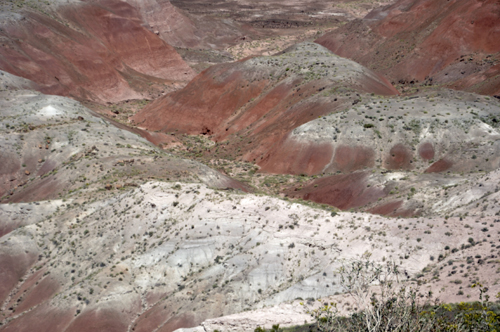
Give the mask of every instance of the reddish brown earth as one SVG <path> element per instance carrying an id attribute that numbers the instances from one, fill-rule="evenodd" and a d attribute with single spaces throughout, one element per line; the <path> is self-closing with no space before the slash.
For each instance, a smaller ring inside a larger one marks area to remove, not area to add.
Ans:
<path id="1" fill-rule="evenodd" d="M 210 68 L 198 76 L 183 89 L 159 99 L 149 105 L 133 118 L 136 123 L 143 127 L 153 131 L 159 130 L 165 132 L 177 131 L 181 133 L 198 134 L 219 134 L 226 129 L 222 128 L 223 122 L 227 120 L 234 111 L 260 95 L 268 83 L 267 79 L 249 85 L 253 73 L 245 72 L 240 69 L 242 63 L 231 63 Z"/>
<path id="2" fill-rule="evenodd" d="M 368 147 L 360 146 L 353 146 L 341 145 L 336 148 L 335 154 L 331 168 L 343 172 L 349 172 L 358 170 L 367 167 L 373 167 L 375 163 L 375 158 L 374 151 Z"/>
<path id="3" fill-rule="evenodd" d="M 96 308 L 98 309 L 88 310 L 84 312 L 71 322 L 67 329 L 69 331 L 81 332 L 102 331 L 119 332 L 126 331 L 131 319 L 130 315 L 121 311 L 111 308 Z M 126 308 L 131 311 L 137 310 L 139 308 Z"/>
<path id="4" fill-rule="evenodd" d="M 64 331 L 74 317 L 75 309 L 73 308 L 55 308 L 47 304 L 42 304 L 12 321 L 1 330 L 7 332 L 30 332 L 35 330 L 41 332 Z"/>
<path id="5" fill-rule="evenodd" d="M 10 297 L 10 301 L 5 303 L 8 308 L 13 307 L 18 304 L 26 309 L 26 304 L 32 301 L 26 301 L 27 296 L 29 296 L 35 285 L 37 285 L 43 275 L 47 270 L 46 268 L 42 268 L 25 279 L 21 286 L 17 288 L 16 292 L 12 293 Z M 32 303 L 28 308 L 34 305 L 38 304 L 38 301 L 34 304 Z M 13 316 L 16 314 L 14 312 L 10 312 L 11 316 Z"/>
<path id="6" fill-rule="evenodd" d="M 379 205 L 367 210 L 367 212 L 375 214 L 383 215 L 393 217 L 403 217 L 407 218 L 416 216 L 417 214 L 414 209 L 410 208 L 404 208 L 404 201 L 400 200 L 396 201 L 392 201 Z"/>
<path id="7" fill-rule="evenodd" d="M 149 97 L 150 82 L 156 82 L 162 89 L 178 82 L 185 82 L 193 77 L 194 73 L 173 48 L 153 33 L 142 26 L 139 14 L 136 9 L 124 2 L 109 0 L 95 4 L 89 3 L 60 6 L 55 14 L 59 19 L 34 11 L 26 10 L 21 13 L 22 19 L 4 20 L 1 25 L 2 32 L 1 41 L 3 46 L 0 50 L 0 69 L 31 80 L 40 85 L 40 92 L 63 95 L 101 102 L 117 102 L 122 100 Z"/>
<path id="8" fill-rule="evenodd" d="M 369 210 L 370 213 L 378 214 L 383 215 L 390 215 L 394 214 L 397 210 L 397 209 L 401 207 L 403 203 L 404 202 L 400 200 L 398 201 L 394 201 L 377 206 Z"/>
<path id="9" fill-rule="evenodd" d="M 422 83 L 431 84 L 441 84 L 458 89 L 493 95 L 500 94 L 500 54 L 500 3 L 495 0 L 475 1 L 461 0 L 401 0 L 392 5 L 374 10 L 363 19 L 350 22 L 343 27 L 319 38 L 316 42 L 326 47 L 335 53 L 352 59 L 377 72 L 382 73 L 395 82 L 406 84 Z"/>
<path id="10" fill-rule="evenodd" d="M 165 318 L 171 315 L 171 311 L 162 308 L 158 306 L 153 306 L 152 308 L 145 312 L 140 315 L 135 322 L 134 327 L 135 332 L 147 332 L 153 330 L 159 326 L 164 322 Z"/>
<path id="11" fill-rule="evenodd" d="M 445 171 L 449 169 L 453 166 L 453 162 L 449 160 L 445 159 L 440 159 L 432 164 L 430 167 L 425 170 L 426 173 L 430 173 L 441 172 Z"/>
<path id="12" fill-rule="evenodd" d="M 411 152 L 411 149 L 400 143 L 398 143 L 391 148 L 388 155 L 386 156 L 385 163 L 385 169 L 395 170 L 402 169 L 408 170 L 412 168 L 412 164 L 411 166 L 413 156 Z"/>
<path id="13" fill-rule="evenodd" d="M 289 197 L 300 198 L 324 204 L 328 204 L 344 210 L 360 207 L 370 204 L 387 195 L 382 189 L 368 186 L 368 172 L 353 172 L 355 173 L 344 174 L 325 177 L 315 180 L 302 189 L 287 192 Z"/>
<path id="14" fill-rule="evenodd" d="M 31 289 L 28 290 L 23 296 L 21 304 L 16 308 L 17 311 L 22 312 L 31 308 L 39 304 L 49 300 L 53 295 L 55 295 L 60 288 L 59 282 L 50 276 L 49 276 L 40 281 L 37 281 L 37 285 Z M 42 272 L 46 272 L 45 270 Z"/>
<path id="15" fill-rule="evenodd" d="M 299 142 L 288 140 L 289 133 L 298 126 L 333 111 L 337 111 L 344 105 L 350 101 L 346 98 L 342 98 L 341 102 L 331 102 L 313 99 L 313 100 L 297 104 L 287 109 L 287 105 L 283 101 L 281 107 L 272 109 L 266 117 L 250 127 L 251 129 L 242 133 L 248 137 L 242 144 L 231 137 L 227 141 L 233 142 L 232 153 L 237 154 L 238 148 L 246 152 L 241 156 L 243 160 L 257 163 L 263 172 L 297 174 L 319 174 L 331 158 L 332 152 L 331 147 L 321 143 L 309 142 Z M 305 93 L 310 92 L 307 85 L 303 88 Z M 284 101 L 293 100 L 285 98 Z"/>
<path id="16" fill-rule="evenodd" d="M 302 145 L 296 142 L 288 142 L 287 137 L 293 129 L 318 117 L 336 111 L 357 102 L 360 93 L 375 93 L 385 95 L 392 95 L 398 93 L 385 79 L 344 59 L 331 55 L 324 49 L 305 43 L 291 49 L 279 56 L 256 58 L 233 63 L 214 66 L 201 73 L 183 89 L 156 100 L 134 116 L 132 120 L 137 126 L 153 131 L 169 132 L 179 134 L 206 135 L 219 144 L 208 153 L 212 155 L 222 154 L 257 163 L 268 172 L 301 174 L 299 173 L 317 174 L 328 164 L 332 153 L 331 149 L 325 150 L 323 145 Z M 301 72 L 300 66 L 304 64 L 299 57 L 307 55 L 312 62 L 307 71 L 317 79 L 310 79 Z M 324 74 L 315 74 L 324 68 L 332 68 L 346 79 L 323 78 Z M 361 70 L 360 76 L 355 72 Z M 345 167 L 357 168 L 353 165 Z M 340 89 L 340 79 L 343 85 Z"/>
<path id="17" fill-rule="evenodd" d="M 283 143 L 278 145 L 278 147 L 274 149 L 263 159 L 258 163 L 261 167 L 260 171 L 264 172 L 292 174 L 299 174 L 303 173 L 308 174 L 317 174 L 321 172 L 324 166 L 330 162 L 333 153 L 331 145 L 327 144 L 318 144 L 314 143 L 302 144 L 295 144 L 292 142 L 286 141 Z"/>
<path id="18" fill-rule="evenodd" d="M 25 273 L 34 261 L 34 257 L 27 257 L 27 255 L 19 254 L 13 254 L 11 255 L 4 255 L 0 256 L 0 274 L 2 282 L 0 288 L 0 302 L 4 302 L 12 288 L 16 285 L 18 281 Z"/>
<path id="19" fill-rule="evenodd" d="M 116 304 L 118 308 L 117 309 L 102 307 L 85 311 L 79 315 L 75 315 L 76 308 L 60 308 L 43 304 L 30 311 L 28 311 L 21 316 L 11 321 L 2 331 L 33 331 L 33 330 L 50 332 L 51 331 L 79 331 L 84 332 L 89 331 L 108 331 L 119 332 L 126 331 L 131 320 L 131 316 L 128 310 L 138 309 L 136 308 L 121 308 L 120 304 Z"/>
<path id="20" fill-rule="evenodd" d="M 411 188 L 400 187 L 402 184 L 392 180 L 390 175 L 391 171 L 383 171 L 374 176 L 375 170 L 361 171 L 322 177 L 309 182 L 303 187 L 299 187 L 285 190 L 285 195 L 292 198 L 298 198 L 311 201 L 322 204 L 326 204 L 334 206 L 342 210 L 357 209 L 371 213 L 376 214 L 394 217 L 411 217 L 420 215 L 423 212 L 419 208 L 420 203 L 409 199 L 394 199 L 392 195 L 399 194 L 399 190 L 405 191 Z"/>
<path id="21" fill-rule="evenodd" d="M 425 142 L 419 146 L 418 151 L 419 154 L 422 159 L 426 160 L 430 160 L 434 158 L 435 152 L 433 145 L 429 142 Z"/>

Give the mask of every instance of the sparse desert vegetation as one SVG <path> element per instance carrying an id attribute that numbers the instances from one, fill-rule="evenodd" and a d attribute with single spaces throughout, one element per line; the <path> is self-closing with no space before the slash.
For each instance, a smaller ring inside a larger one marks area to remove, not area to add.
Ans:
<path id="1" fill-rule="evenodd" d="M 498 2 L 423 0 L 381 2 L 369 0 L 326 2 L 317 1 L 169 0 L 23 1 L 0 2 L 0 331 L 240 332 L 321 331 L 495 331 L 500 328 L 500 84 L 498 80 Z"/>

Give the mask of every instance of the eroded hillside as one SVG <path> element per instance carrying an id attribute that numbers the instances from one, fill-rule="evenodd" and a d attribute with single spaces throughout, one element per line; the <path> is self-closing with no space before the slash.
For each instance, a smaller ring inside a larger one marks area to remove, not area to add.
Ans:
<path id="1" fill-rule="evenodd" d="M 101 102 L 117 102 L 122 100 L 148 98 L 152 92 L 170 90 L 193 77 L 194 73 L 173 48 L 149 30 L 143 27 L 136 9 L 123 2 L 115 1 L 108 1 L 100 5 L 92 3 L 57 3 L 54 7 L 29 1 L 19 8 L 7 8 L 7 4 L 2 4 L 1 28 L 0 69 L 31 80 L 38 84 L 41 92 Z"/>
<path id="2" fill-rule="evenodd" d="M 285 144 L 284 140 L 291 130 L 318 117 L 359 102 L 361 93 L 375 93 L 383 95 L 392 95 L 398 93 L 384 78 L 353 62 L 332 54 L 317 44 L 303 42 L 276 56 L 255 58 L 245 61 L 215 66 L 199 75 L 182 90 L 159 99 L 142 110 L 132 118 L 134 125 L 150 130 L 178 134 L 199 134 L 206 135 L 219 144 L 212 147 L 209 152 L 213 156 L 237 157 L 247 161 L 254 162 L 271 172 L 286 173 L 303 173 L 316 174 L 323 167 L 317 165 L 325 160 L 314 160 L 317 150 L 316 144 L 302 150 L 294 146 L 279 147 L 283 154 L 288 154 L 295 159 L 284 166 L 278 164 L 282 159 L 282 155 L 275 153 L 272 149 Z M 317 158 L 329 158 L 323 154 Z"/>
<path id="3" fill-rule="evenodd" d="M 364 18 L 352 21 L 341 28 L 325 35 L 315 41 L 337 54 L 354 60 L 379 73 L 384 73 L 392 82 L 399 83 L 408 89 L 422 85 L 438 85 L 490 95 L 500 95 L 499 67 L 500 37 L 500 5 L 497 1 L 437 0 L 417 0 L 413 1 L 399 1 L 391 5 L 374 10 Z"/>
<path id="4" fill-rule="evenodd" d="M 233 187 L 245 188 L 235 182 L 203 165 L 165 154 L 140 135 L 150 138 L 154 134 L 138 131 L 133 132 L 116 126 L 108 121 L 98 117 L 79 103 L 67 98 L 55 96 L 48 96 L 29 90 L 0 91 L 2 107 L 0 132 L 2 168 L 0 172 L 0 196 L 3 203 L 21 201 L 36 201 L 57 198 L 77 190 L 105 189 L 109 187 L 135 185 L 135 180 L 152 178 L 200 180 L 220 188 Z M 161 140 L 161 135 L 155 135 L 154 139 Z"/>
<path id="5" fill-rule="evenodd" d="M 105 191 L 100 197 L 88 192 L 53 201 L 4 205 L 0 213 L 3 219 L 25 211 L 38 216 L 25 221 L 25 225 L 3 236 L 1 244 L 2 287 L 1 291 L 4 331 L 52 330 L 86 331 L 104 329 L 146 331 L 172 331 L 179 327 L 194 326 L 209 318 L 291 301 L 297 298 L 317 298 L 335 294 L 340 291 L 337 278 L 332 272 L 342 259 L 351 259 L 370 251 L 374 260 L 392 259 L 400 263 L 411 276 L 417 275 L 424 291 L 444 287 L 439 296 L 442 301 L 465 299 L 474 292 L 466 288 L 457 296 L 462 286 L 477 280 L 491 284 L 491 292 L 499 291 L 494 284 L 497 265 L 498 223 L 488 212 L 476 223 L 477 217 L 390 219 L 368 214 L 344 212 L 334 216 L 328 211 L 269 197 L 212 190 L 201 184 L 152 182 L 113 195 Z"/>
<path id="6" fill-rule="evenodd" d="M 393 262 L 401 267 L 400 284 L 418 289 L 417 296 L 446 303 L 477 300 L 477 291 L 470 286 L 480 281 L 491 300 L 499 292 L 500 252 L 500 103 L 497 97 L 497 3 L 493 1 L 353 1 L 343 2 L 148 0 L 36 1 L 1 2 L 0 9 L 0 121 L 0 331 L 176 331 L 205 332 L 254 331 L 257 326 L 294 326 L 313 321 L 306 310 L 333 300 L 344 315 L 357 310 L 346 295 L 337 269 L 343 264 L 367 257 L 376 263 Z"/>

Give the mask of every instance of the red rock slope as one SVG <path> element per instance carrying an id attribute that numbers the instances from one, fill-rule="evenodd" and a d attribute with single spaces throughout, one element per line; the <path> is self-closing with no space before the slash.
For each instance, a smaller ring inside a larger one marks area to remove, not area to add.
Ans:
<path id="1" fill-rule="evenodd" d="M 187 13 L 173 5 L 167 0 L 127 0 L 125 1 L 137 9 L 147 27 L 170 45 L 177 47 L 203 49 L 223 49 L 234 44 L 242 38 L 250 36 L 258 35 L 258 32 L 250 26 L 235 21 L 232 16 L 226 17 L 227 11 L 221 19 L 221 14 L 207 15 L 194 15 Z M 213 3 L 208 3 L 209 8 Z"/>
<path id="2" fill-rule="evenodd" d="M 148 82 L 167 83 L 178 81 L 187 81 L 194 76 L 194 72 L 181 58 L 175 49 L 142 26 L 140 15 L 134 8 L 125 2 L 110 0 L 96 3 L 71 4 L 58 7 L 56 11 L 48 14 L 30 10 L 22 11 L 21 14 L 6 13 L 0 23 L 1 34 L 0 69 L 36 82 L 44 93 L 66 95 L 102 102 L 114 102 L 147 96 Z"/>
<path id="3" fill-rule="evenodd" d="M 495 0 L 401 0 L 393 5 L 373 11 L 361 20 L 356 20 L 335 31 L 321 37 L 316 42 L 326 47 L 335 53 L 352 59 L 386 76 L 395 82 L 406 83 L 426 82 L 443 84 L 453 88 L 476 92 L 483 94 L 500 95 L 500 3 Z"/>
<path id="4" fill-rule="evenodd" d="M 317 173 L 329 159 L 330 150 L 320 154 L 321 146 L 304 149 L 293 146 L 282 146 L 285 142 L 285 137 L 295 128 L 318 117 L 341 109 L 358 102 L 360 93 L 373 93 L 387 95 L 397 94 L 396 90 L 382 77 L 351 61 L 335 56 L 322 47 L 313 43 L 304 43 L 291 48 L 279 56 L 255 58 L 240 62 L 215 66 L 204 71 L 183 89 L 159 99 L 134 116 L 133 120 L 138 126 L 157 131 L 208 135 L 221 145 L 209 153 L 236 157 L 259 163 L 266 171 L 273 172 L 302 173 Z M 286 169 L 280 166 L 281 157 L 278 153 L 268 154 L 273 149 L 277 149 L 289 156 L 293 156 L 292 160 L 287 162 Z"/>

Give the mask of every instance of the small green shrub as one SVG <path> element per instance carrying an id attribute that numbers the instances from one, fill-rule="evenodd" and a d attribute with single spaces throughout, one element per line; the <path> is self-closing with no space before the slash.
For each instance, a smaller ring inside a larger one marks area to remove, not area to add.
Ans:
<path id="1" fill-rule="evenodd" d="M 428 293 L 424 303 L 419 303 L 419 298 L 423 297 L 418 288 L 405 285 L 399 281 L 400 269 L 395 263 L 388 262 L 384 265 L 379 265 L 366 259 L 344 264 L 337 272 L 341 281 L 341 285 L 346 292 L 354 301 L 354 306 L 357 310 L 345 317 L 340 316 L 337 307 L 337 302 L 325 303 L 319 308 L 309 312 L 315 319 L 316 331 L 325 332 L 353 332 L 357 331 L 378 332 L 386 331 L 407 332 L 427 331 L 432 332 L 451 332 L 468 331 L 473 332 L 500 331 L 500 307 L 496 304 L 489 301 L 489 296 L 485 293 L 489 290 L 480 284 L 474 284 L 470 287 L 479 289 L 479 301 L 470 303 L 446 304 L 431 304 L 432 291 Z M 452 282 L 460 285 L 462 281 L 457 279 Z M 464 295 L 463 291 L 459 290 L 457 295 Z M 496 296 L 500 298 L 500 293 Z"/>

